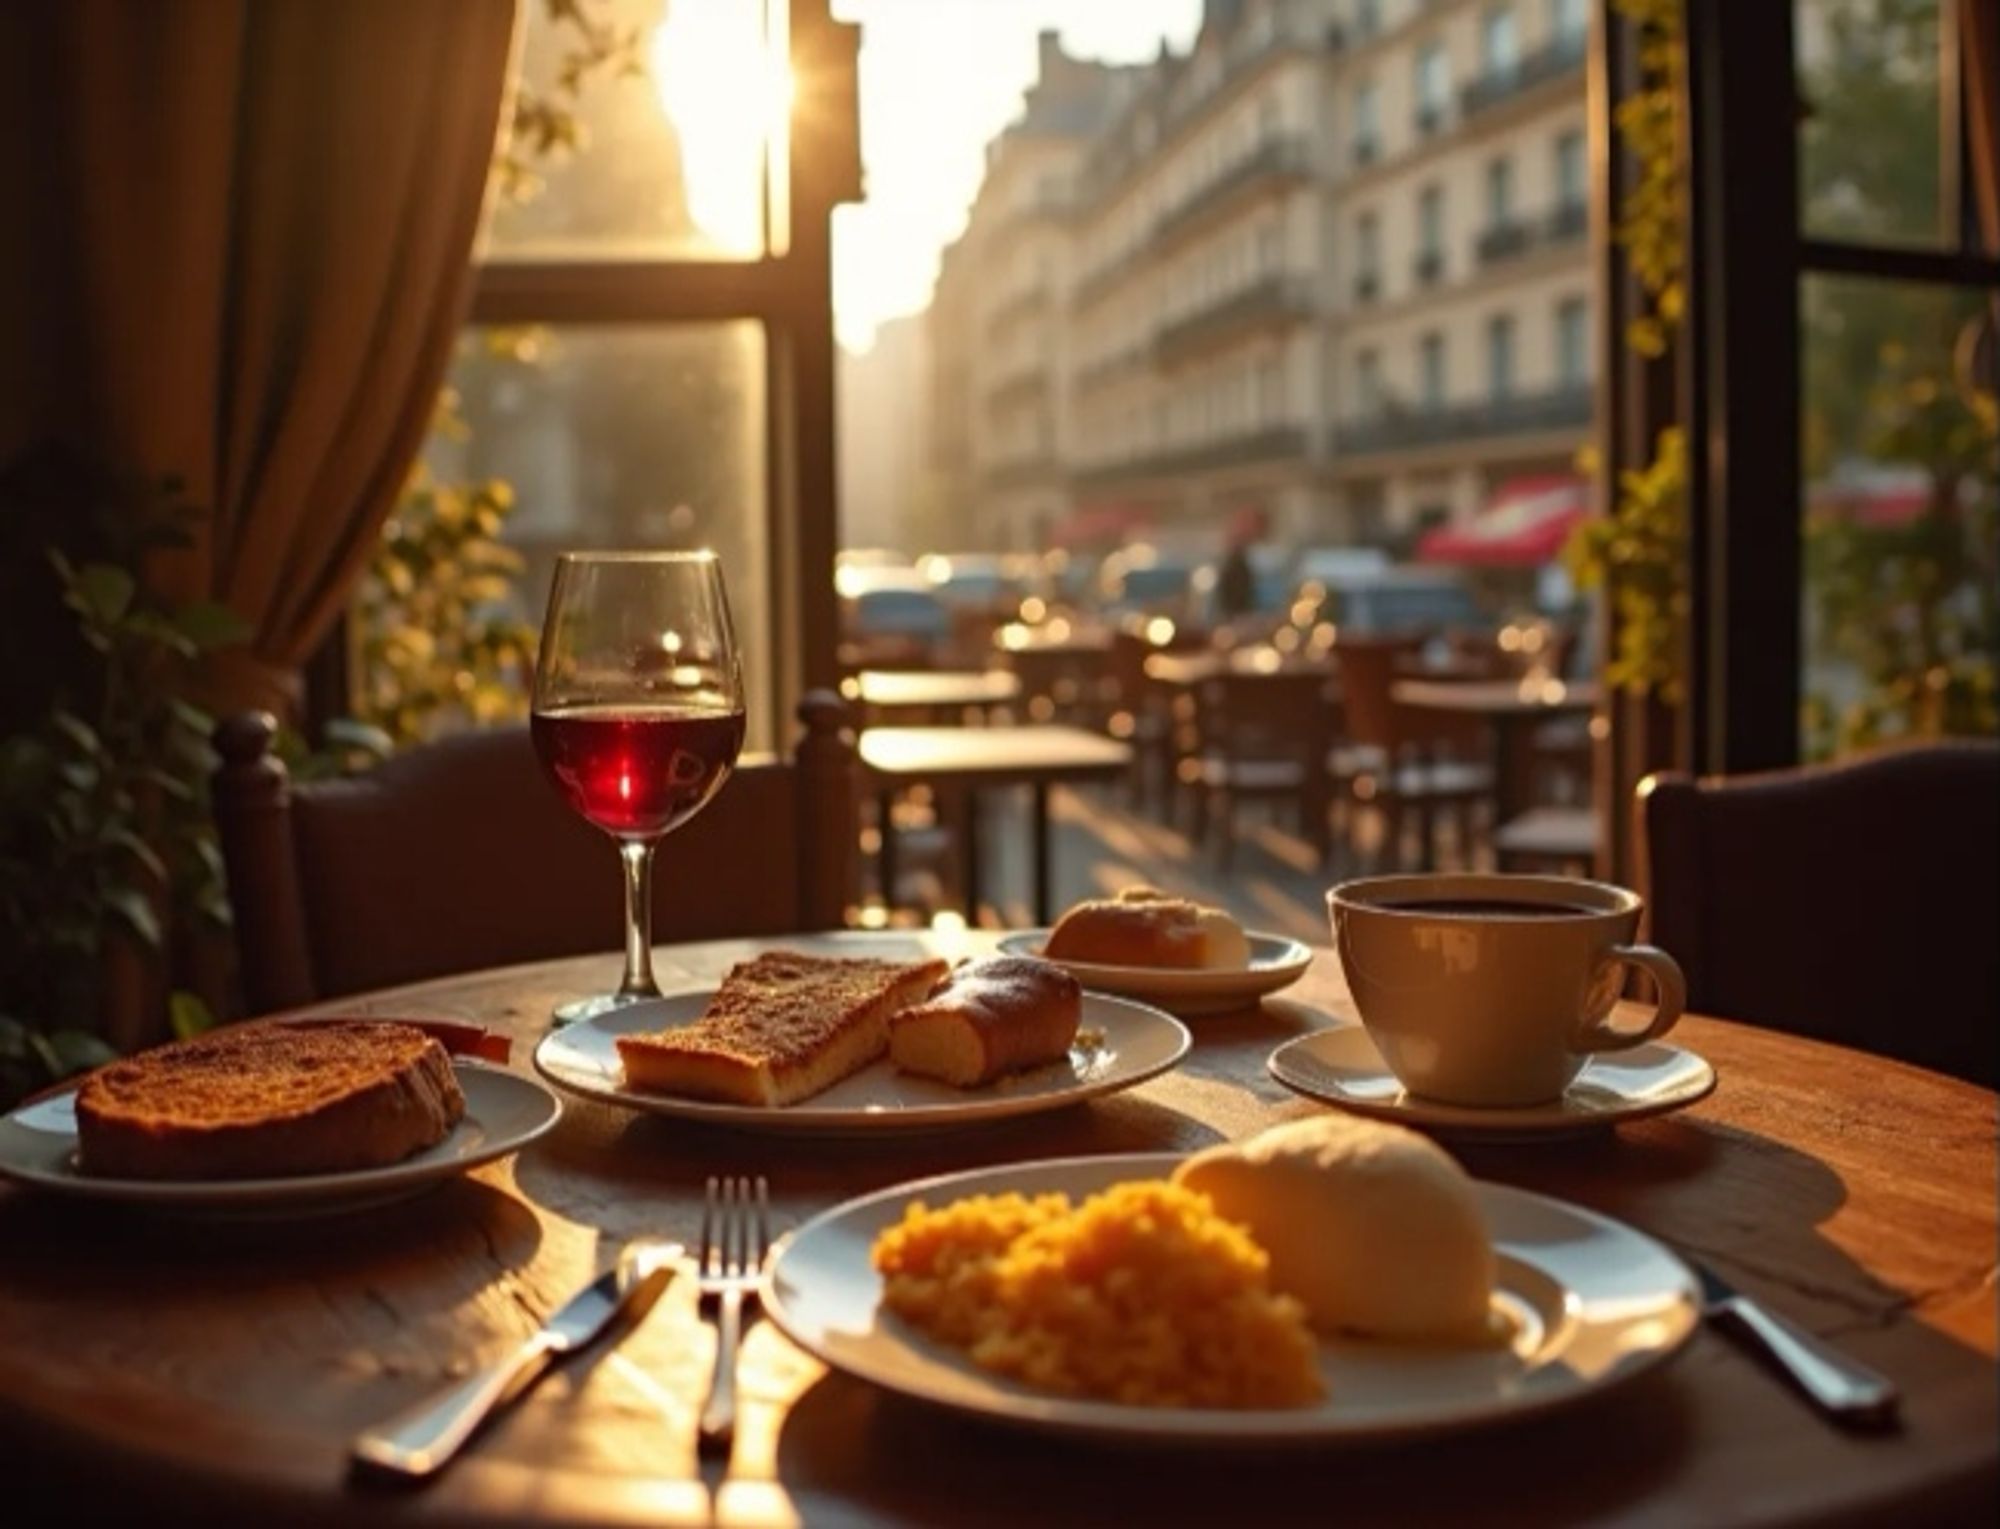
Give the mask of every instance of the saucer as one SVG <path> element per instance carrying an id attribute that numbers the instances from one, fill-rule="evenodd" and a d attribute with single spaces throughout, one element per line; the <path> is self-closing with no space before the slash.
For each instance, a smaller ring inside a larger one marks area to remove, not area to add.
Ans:
<path id="1" fill-rule="evenodd" d="M 1266 1063 L 1273 1078 L 1298 1093 L 1348 1111 L 1455 1136 L 1494 1138 L 1544 1138 L 1582 1133 L 1685 1108 L 1712 1093 L 1717 1081 L 1713 1067 L 1698 1054 L 1665 1042 L 1652 1042 L 1622 1051 L 1594 1056 L 1560 1099 L 1527 1107 L 1465 1107 L 1411 1095 L 1389 1070 L 1363 1026 L 1344 1024 L 1300 1036 L 1275 1050 Z"/>

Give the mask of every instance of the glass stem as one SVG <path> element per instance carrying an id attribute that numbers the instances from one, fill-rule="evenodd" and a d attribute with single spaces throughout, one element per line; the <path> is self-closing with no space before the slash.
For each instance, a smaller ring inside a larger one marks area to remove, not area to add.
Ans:
<path id="1" fill-rule="evenodd" d="M 619 998 L 657 997 L 660 991 L 653 975 L 650 952 L 652 914 L 651 871 L 655 840 L 623 840 L 619 847 L 625 871 L 626 943 L 624 975 L 618 993 Z"/>

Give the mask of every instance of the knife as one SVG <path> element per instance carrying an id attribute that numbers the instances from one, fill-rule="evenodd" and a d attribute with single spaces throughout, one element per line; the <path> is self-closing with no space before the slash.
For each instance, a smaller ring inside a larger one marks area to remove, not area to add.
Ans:
<path id="1" fill-rule="evenodd" d="M 1692 1261 L 1702 1289 L 1704 1311 L 1709 1320 L 1744 1349 L 1774 1366 L 1821 1411 L 1844 1426 L 1879 1429 L 1894 1422 L 1900 1398 L 1892 1381 L 1739 1292 L 1706 1265 Z"/>
<path id="2" fill-rule="evenodd" d="M 546 1321 L 543 1328 L 505 1358 L 356 1437 L 351 1456 L 358 1466 L 409 1479 L 424 1479 L 444 1467 L 497 1408 L 526 1392 L 557 1358 L 576 1352 L 597 1338 L 622 1314 L 643 1312 L 662 1291 L 683 1255 L 681 1244 L 641 1243 L 628 1248 L 617 1265 L 579 1292 Z"/>

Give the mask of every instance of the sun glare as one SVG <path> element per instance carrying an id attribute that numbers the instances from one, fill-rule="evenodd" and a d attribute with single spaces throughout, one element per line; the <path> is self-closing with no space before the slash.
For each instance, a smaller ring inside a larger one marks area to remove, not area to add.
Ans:
<path id="1" fill-rule="evenodd" d="M 767 143 L 787 128 L 794 88 L 789 68 L 766 42 L 761 21 L 763 7 L 740 0 L 673 0 L 666 19 L 653 35 L 650 63 L 661 101 L 680 138 L 688 209 L 699 230 L 725 252 L 754 256 L 764 249 L 764 154 Z"/>

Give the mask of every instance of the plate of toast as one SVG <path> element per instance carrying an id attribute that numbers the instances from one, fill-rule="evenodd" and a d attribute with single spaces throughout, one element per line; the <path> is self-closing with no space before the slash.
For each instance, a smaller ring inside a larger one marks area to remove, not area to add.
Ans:
<path id="1" fill-rule="evenodd" d="M 766 1132 L 855 1134 L 950 1129 L 1055 1109 L 1134 1086 L 1175 1067 L 1192 1044 L 1186 1027 L 1146 1004 L 1090 993 L 1059 966 L 1030 957 L 997 955 L 951 964 L 939 959 L 896 960 L 771 950 L 735 965 L 718 986 L 642 1001 L 552 1032 L 536 1048 L 534 1064 L 546 1079 L 577 1095 L 649 1113 Z"/>
<path id="2" fill-rule="evenodd" d="M 0 1119 L 0 1176 L 39 1190 L 168 1210 L 288 1216 L 358 1208 L 404 1197 L 518 1150 L 551 1129 L 561 1116 L 561 1100 L 540 1082 L 493 1065 L 450 1056 L 436 1038 L 413 1025 L 367 1020 L 236 1024 L 124 1058 L 88 1074 L 76 1087 L 25 1104 Z"/>
<path id="3" fill-rule="evenodd" d="M 1081 902 L 1069 908 L 1052 928 L 1020 931 L 1000 940 L 1002 952 L 1041 958 L 1061 966 L 1089 989 L 1138 999 L 1181 1015 L 1215 1014 L 1251 1008 L 1264 996 L 1296 983 L 1311 965 L 1312 951 L 1305 943 L 1282 936 L 1245 931 L 1225 910 L 1137 885 L 1112 897 Z"/>

